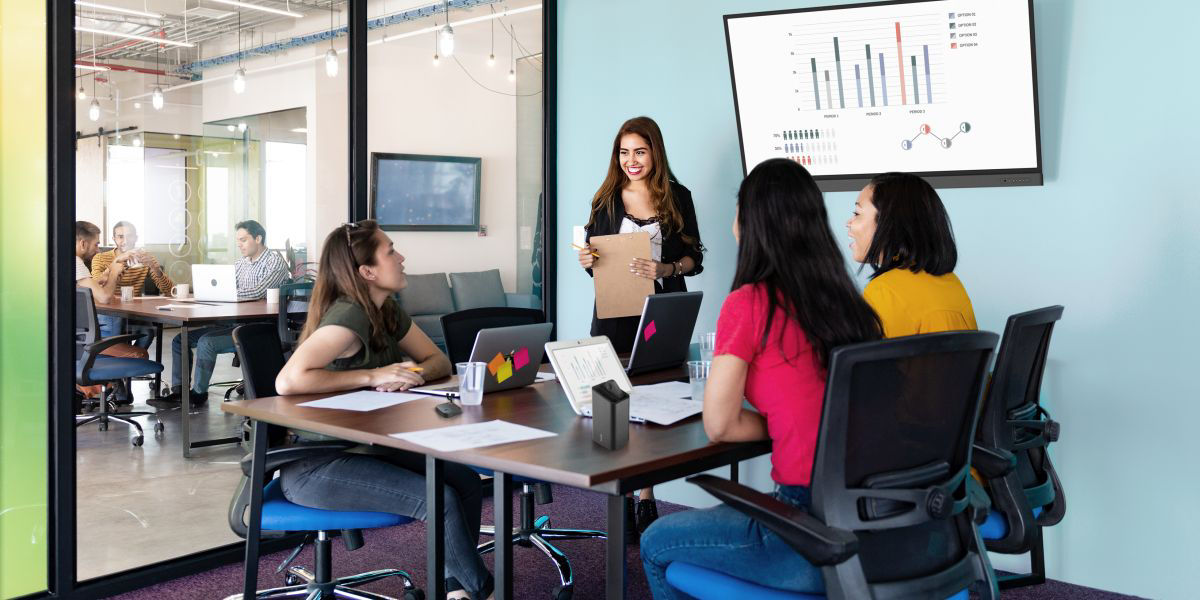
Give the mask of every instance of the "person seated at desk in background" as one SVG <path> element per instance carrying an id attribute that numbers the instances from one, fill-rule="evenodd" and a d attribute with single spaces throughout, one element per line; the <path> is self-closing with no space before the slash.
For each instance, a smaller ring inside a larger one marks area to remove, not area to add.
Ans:
<path id="1" fill-rule="evenodd" d="M 872 267 L 873 273 L 863 296 L 880 317 L 887 338 L 918 334 L 978 329 L 971 302 L 964 287 L 953 271 L 956 265 L 957 251 L 949 217 L 937 193 L 929 183 L 915 175 L 904 173 L 887 173 L 875 176 L 856 199 L 854 214 L 846 225 L 852 240 L 850 247 L 855 261 Z"/>
<path id="2" fill-rule="evenodd" d="M 93 279 L 92 274 L 86 263 L 93 260 L 98 253 L 100 230 L 96 225 L 85 221 L 76 221 L 75 226 L 75 278 L 77 287 L 86 287 L 92 290 L 94 304 L 103 304 L 109 302 L 113 297 L 116 287 L 125 267 L 124 263 L 113 263 L 103 274 L 103 279 Z M 148 358 L 148 353 L 144 348 L 129 344 L 116 344 L 102 351 L 103 355 L 128 358 Z M 75 387 L 87 397 L 99 395 L 102 385 L 80 386 Z M 102 338 L 109 336 L 101 334 Z"/>
<path id="3" fill-rule="evenodd" d="M 279 253 L 268 249 L 265 244 L 265 229 L 257 221 L 248 220 L 235 224 L 236 244 L 242 256 L 235 264 L 235 275 L 238 297 L 244 300 L 255 300 L 265 298 L 268 289 L 277 288 L 289 278 L 289 271 L 286 263 Z M 195 371 L 191 383 L 190 401 L 193 405 L 206 403 L 208 396 L 208 389 L 217 356 L 221 354 L 235 352 L 231 335 L 235 325 L 223 323 L 189 331 L 189 347 L 194 349 Z M 164 400 L 171 402 L 180 402 L 182 398 L 181 381 L 181 341 L 178 335 L 172 340 L 172 391 Z"/>
<path id="4" fill-rule="evenodd" d="M 276 391 L 281 394 L 318 393 L 370 388 L 380 391 L 402 391 L 451 374 L 449 360 L 399 306 L 393 295 L 408 286 L 401 256 L 389 238 L 372 219 L 340 226 L 325 238 L 307 320 L 298 346 L 276 379 Z M 284 495 L 295 504 L 328 510 L 375 511 L 406 515 L 416 519 L 439 518 L 426 514 L 425 459 L 421 454 L 374 447 L 360 447 L 343 453 L 290 463 L 282 468 L 281 483 Z M 490 598 L 495 582 L 476 550 L 481 522 L 482 491 L 478 474 L 463 465 L 445 464 L 446 491 L 443 517 L 445 524 L 448 598 Z M 314 434 L 298 432 L 302 439 L 322 439 Z"/>
<path id="5" fill-rule="evenodd" d="M 161 294 L 169 295 L 175 283 L 166 274 L 158 260 L 151 254 L 137 246 L 138 235 L 135 226 L 127 221 L 119 221 L 113 228 L 113 239 L 115 246 L 112 250 L 100 252 L 93 257 L 91 263 L 91 275 L 93 279 L 100 280 L 111 265 L 118 262 L 125 266 L 118 279 L 116 289 L 126 286 L 131 286 L 135 297 L 141 296 L 147 275 L 151 277 Z M 126 321 L 123 317 L 107 315 L 98 315 L 102 336 L 107 337 L 124 333 Z M 144 328 L 139 328 L 138 333 L 145 333 L 133 343 L 141 348 L 148 348 L 153 340 L 154 328 L 150 327 L 148 331 Z"/>
<path id="6" fill-rule="evenodd" d="M 776 483 L 775 498 L 807 510 L 830 353 L 837 346 L 881 339 L 880 320 L 858 292 L 832 234 L 821 194 L 809 173 L 794 161 L 773 158 L 755 167 L 739 188 L 733 233 L 738 242 L 738 263 L 731 292 L 724 302 L 718 318 L 714 356 L 703 400 L 703 424 L 712 441 L 748 441 L 770 439 L 773 444 L 771 477 Z M 723 504 L 714 508 L 677 513 L 661 517 L 641 535 L 641 557 L 654 598 L 680 598 L 680 594 L 666 582 L 665 570 L 672 561 L 680 560 L 782 590 L 809 593 L 825 591 L 820 571 L 758 522 Z M 759 411 L 742 409 L 743 396 Z"/>

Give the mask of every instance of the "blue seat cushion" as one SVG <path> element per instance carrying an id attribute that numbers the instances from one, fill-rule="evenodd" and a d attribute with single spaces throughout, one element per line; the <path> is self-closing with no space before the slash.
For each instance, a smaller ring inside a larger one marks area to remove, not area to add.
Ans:
<path id="1" fill-rule="evenodd" d="M 1002 539 L 1007 536 L 1009 532 L 1008 525 L 1005 514 L 995 510 L 991 510 L 985 523 L 979 526 L 980 535 L 985 540 L 995 540 Z M 1037 507 L 1032 510 L 1035 520 L 1042 512 L 1042 507 Z"/>
<path id="2" fill-rule="evenodd" d="M 770 600 L 824 600 L 826 595 L 796 592 L 767 587 L 722 573 L 683 562 L 673 562 L 668 567 L 666 573 L 667 581 L 673 587 L 699 600 L 737 598 L 750 598 Z M 968 600 L 970 594 L 964 589 L 946 600 Z"/>
<path id="3" fill-rule="evenodd" d="M 291 502 L 284 496 L 279 480 L 275 478 L 264 489 L 262 513 L 262 529 L 280 531 L 309 531 L 381 528 L 404 524 L 413 521 L 410 517 L 389 513 L 365 511 L 340 511 L 319 509 L 302 506 Z"/>
<path id="4" fill-rule="evenodd" d="M 163 370 L 163 365 L 146 359 L 103 356 L 97 356 L 92 368 L 82 375 L 87 379 L 94 381 L 111 381 L 159 373 Z M 76 361 L 77 371 L 82 365 L 82 361 Z"/>

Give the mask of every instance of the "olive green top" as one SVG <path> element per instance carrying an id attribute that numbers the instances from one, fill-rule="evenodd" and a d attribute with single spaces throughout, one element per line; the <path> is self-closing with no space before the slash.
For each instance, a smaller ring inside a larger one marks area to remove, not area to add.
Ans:
<path id="1" fill-rule="evenodd" d="M 390 297 L 381 308 L 385 311 L 395 311 L 397 326 L 394 334 L 385 336 L 385 344 L 383 348 L 372 347 L 371 324 L 366 310 L 360 305 L 346 297 L 339 297 L 329 308 L 322 317 L 318 328 L 333 325 L 342 326 L 352 331 L 360 339 L 361 347 L 355 354 L 349 357 L 335 359 L 325 369 L 336 371 L 377 368 L 406 360 L 399 346 L 399 341 L 407 334 L 412 324 L 412 320 L 398 305 L 394 299 Z"/>

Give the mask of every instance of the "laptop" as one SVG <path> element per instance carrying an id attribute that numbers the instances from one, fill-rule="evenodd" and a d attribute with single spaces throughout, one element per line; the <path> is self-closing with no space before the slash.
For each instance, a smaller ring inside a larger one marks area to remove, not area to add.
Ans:
<path id="1" fill-rule="evenodd" d="M 559 381 L 575 414 L 586 417 L 592 417 L 592 386 L 613 379 L 622 390 L 630 394 L 629 420 L 638 423 L 650 422 L 667 425 L 702 412 L 702 402 L 691 400 L 690 385 L 685 382 L 668 382 L 634 388 L 609 339 L 605 335 L 577 340 L 546 343 L 546 350 Z"/>
<path id="2" fill-rule="evenodd" d="M 249 301 L 238 297 L 234 265 L 194 264 L 192 268 L 192 287 L 195 301 L 235 302 Z"/>
<path id="3" fill-rule="evenodd" d="M 483 362 L 487 364 L 483 393 L 487 393 L 523 387 L 535 383 L 544 353 L 544 346 L 549 339 L 553 328 L 552 322 L 484 329 L 478 332 L 469 360 L 473 362 Z M 457 396 L 459 388 L 458 382 L 413 388 L 407 391 L 446 396 Z"/>
<path id="4" fill-rule="evenodd" d="M 630 375 L 681 366 L 687 359 L 693 331 L 701 304 L 703 291 L 655 294 L 647 296 L 626 370 Z"/>

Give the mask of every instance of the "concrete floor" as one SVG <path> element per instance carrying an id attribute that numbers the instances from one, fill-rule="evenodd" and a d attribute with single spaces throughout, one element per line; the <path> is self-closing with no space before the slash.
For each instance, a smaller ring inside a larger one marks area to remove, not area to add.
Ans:
<path id="1" fill-rule="evenodd" d="M 150 382 L 134 382 L 135 402 L 131 410 L 158 412 L 166 431 L 157 438 L 153 432 L 154 416 L 135 417 L 146 433 L 143 446 L 135 447 L 130 444 L 131 428 L 119 422 L 111 422 L 107 431 L 100 432 L 95 422 L 77 429 L 78 578 L 82 581 L 241 541 L 229 528 L 226 512 L 240 473 L 237 463 L 248 449 L 234 444 L 195 449 L 190 460 L 182 457 L 180 430 L 180 409 L 148 406 Z M 224 414 L 219 408 L 227 385 L 210 388 L 210 399 L 206 406 L 192 409 L 191 422 L 193 440 L 238 435 L 242 418 Z M 232 354 L 220 356 L 212 381 L 219 382 L 240 379 L 240 370 L 231 367 Z M 164 378 L 169 380 L 170 366 L 169 341 L 176 331 L 165 331 Z"/>

